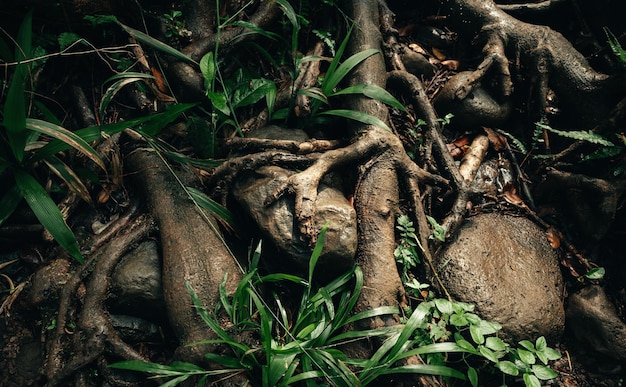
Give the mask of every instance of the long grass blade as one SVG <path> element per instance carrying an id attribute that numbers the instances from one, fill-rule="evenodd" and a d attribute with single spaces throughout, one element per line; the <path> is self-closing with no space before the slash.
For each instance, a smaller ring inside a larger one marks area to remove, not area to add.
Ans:
<path id="1" fill-rule="evenodd" d="M 199 66 L 197 62 L 192 59 L 178 50 L 157 39 L 154 38 L 142 32 L 130 27 L 123 24 L 118 21 L 119 26 L 130 35 L 139 41 L 155 49 L 182 61 L 188 64 Z"/>
<path id="2" fill-rule="evenodd" d="M 62 127 L 46 121 L 29 118 L 26 121 L 26 127 L 30 130 L 50 136 L 64 143 L 82 153 L 93 161 L 102 169 L 106 171 L 106 166 L 100 156 L 85 140 L 75 133 L 68 130 Z"/>
<path id="3" fill-rule="evenodd" d="M 322 90 L 325 95 L 330 95 L 348 73 L 354 69 L 359 64 L 369 57 L 376 54 L 380 53 L 380 50 L 371 48 L 357 53 L 351 56 L 339 65 L 334 72 L 327 71 L 327 76 L 322 85 Z"/>
<path id="4" fill-rule="evenodd" d="M 83 258 L 76 239 L 73 233 L 67 225 L 60 211 L 54 202 L 45 190 L 34 177 L 20 169 L 14 171 L 15 181 L 23 196 L 35 215 L 43 226 L 49 231 L 59 245 L 65 249 L 71 256 L 79 262 L 83 264 Z"/>
<path id="5" fill-rule="evenodd" d="M 370 114 L 364 112 L 344 109 L 335 109 L 322 112 L 320 115 L 328 115 L 340 117 L 349 119 L 360 122 L 366 124 L 378 127 L 390 131 L 388 125 L 378 118 Z"/>
<path id="6" fill-rule="evenodd" d="M 115 77 L 119 77 L 124 74 L 127 75 L 111 84 L 103 94 L 102 98 L 100 103 L 99 110 L 100 117 L 104 117 L 107 109 L 110 103 L 118 92 L 125 86 L 132 83 L 145 81 L 147 79 L 154 79 L 154 76 L 146 74 L 140 73 L 125 73 L 116 75 Z"/>
<path id="7" fill-rule="evenodd" d="M 350 94 L 362 94 L 370 98 L 380 101 L 398 109 L 402 111 L 406 111 L 405 106 L 386 90 L 378 85 L 370 84 L 360 84 L 356 85 L 350 86 L 338 91 L 333 93 L 328 97 Z"/>
<path id="8" fill-rule="evenodd" d="M 216 202 L 203 192 L 199 190 L 192 187 L 186 187 L 192 199 L 202 208 L 210 213 L 214 214 L 228 224 L 232 228 L 230 229 L 235 229 L 235 224 L 234 217 L 230 211 L 218 203 Z"/>
<path id="9" fill-rule="evenodd" d="M 87 143 L 98 140 L 102 137 L 103 132 L 109 135 L 115 134 L 129 128 L 136 128 L 142 125 L 152 124 L 156 126 L 164 127 L 170 123 L 183 113 L 197 105 L 196 103 L 189 103 L 185 104 L 177 104 L 170 106 L 163 112 L 134 119 L 103 125 L 94 126 L 78 130 L 73 133 L 81 138 Z M 34 155 L 34 161 L 40 161 L 48 157 L 64 150 L 68 149 L 70 145 L 60 140 L 53 140 L 50 143 L 36 151 Z"/>
<path id="10" fill-rule="evenodd" d="M 54 173 L 67 184 L 69 189 L 75 193 L 88 204 L 93 204 L 93 201 L 87 188 L 75 172 L 65 163 L 55 156 L 43 160 L 53 173 Z"/>

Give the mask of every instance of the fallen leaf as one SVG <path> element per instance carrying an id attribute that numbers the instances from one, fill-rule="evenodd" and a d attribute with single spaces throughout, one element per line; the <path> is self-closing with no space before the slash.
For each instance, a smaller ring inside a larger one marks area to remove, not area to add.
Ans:
<path id="1" fill-rule="evenodd" d="M 458 70 L 459 66 L 459 61 L 457 60 L 443 60 L 442 62 L 441 60 L 441 65 L 445 67 L 445 68 L 449 70 L 454 71 Z"/>
<path id="2" fill-rule="evenodd" d="M 555 249 L 559 248 L 561 243 L 561 239 L 558 232 L 551 227 L 547 230 L 546 235 L 551 247 Z"/>
<path id="3" fill-rule="evenodd" d="M 505 200 L 510 203 L 518 206 L 523 204 L 523 199 L 519 196 L 515 187 L 512 182 L 508 182 L 504 185 L 503 190 L 503 192 Z"/>
<path id="4" fill-rule="evenodd" d="M 483 127 L 483 129 L 486 133 L 492 146 L 495 151 L 499 152 L 507 148 L 507 141 L 506 137 L 499 133 L 487 127 Z"/>

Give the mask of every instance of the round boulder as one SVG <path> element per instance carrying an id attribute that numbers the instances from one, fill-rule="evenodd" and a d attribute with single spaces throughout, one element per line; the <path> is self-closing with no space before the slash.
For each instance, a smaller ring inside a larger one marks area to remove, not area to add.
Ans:
<path id="1" fill-rule="evenodd" d="M 456 300 L 475 304 L 477 312 L 483 319 L 501 323 L 504 338 L 514 342 L 525 339 L 533 340 L 544 335 L 550 342 L 558 341 L 563 333 L 565 317 L 562 299 L 563 291 L 563 281 L 559 266 L 559 255 L 549 244 L 545 233 L 533 222 L 523 217 L 493 213 L 476 215 L 466 220 L 454 237 L 437 258 L 437 265 L 443 284 Z"/>

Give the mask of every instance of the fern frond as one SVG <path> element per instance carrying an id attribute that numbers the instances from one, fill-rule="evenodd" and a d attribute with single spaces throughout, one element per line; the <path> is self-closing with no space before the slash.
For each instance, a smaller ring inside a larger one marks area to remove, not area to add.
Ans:
<path id="1" fill-rule="evenodd" d="M 558 135 L 564 137 L 588 142 L 601 145 L 608 146 L 614 146 L 614 144 L 604 137 L 598 134 L 591 131 L 563 131 L 554 129 L 547 125 L 537 123 L 537 128 L 548 130 L 550 132 Z"/>

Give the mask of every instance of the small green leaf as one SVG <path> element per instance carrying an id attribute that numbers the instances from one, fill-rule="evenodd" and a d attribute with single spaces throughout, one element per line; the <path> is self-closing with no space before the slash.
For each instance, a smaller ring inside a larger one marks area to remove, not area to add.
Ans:
<path id="1" fill-rule="evenodd" d="M 450 315 L 454 313 L 454 308 L 453 310 L 452 304 L 449 300 L 441 298 L 439 298 L 434 300 L 435 305 L 437 308 L 441 313 Z"/>
<path id="2" fill-rule="evenodd" d="M 589 270 L 585 275 L 586 278 L 596 280 L 604 278 L 605 272 L 605 268 L 603 267 L 597 267 Z"/>
<path id="3" fill-rule="evenodd" d="M 478 326 L 474 325 L 470 325 L 470 334 L 472 338 L 473 341 L 477 344 L 483 344 L 485 340 L 483 334 Z"/>
<path id="4" fill-rule="evenodd" d="M 521 361 L 529 365 L 535 364 L 536 360 L 535 356 L 532 352 L 521 349 L 517 349 L 517 353 Z"/>
<path id="5" fill-rule="evenodd" d="M 506 361 L 500 361 L 496 363 L 496 367 L 502 372 L 505 374 L 513 376 L 517 376 L 519 374 L 519 370 L 515 365 L 514 363 L 504 360 Z"/>
<path id="6" fill-rule="evenodd" d="M 213 92 L 206 92 L 207 96 L 211 101 L 213 107 L 225 115 L 230 117 L 231 111 L 229 107 L 228 108 L 228 103 L 226 97 L 223 93 Z"/>
<path id="7" fill-rule="evenodd" d="M 520 345 L 530 351 L 535 351 L 535 349 L 533 343 L 527 340 L 523 340 L 519 342 Z"/>
<path id="8" fill-rule="evenodd" d="M 472 387 L 477 387 L 478 385 L 478 375 L 477 370 L 473 367 L 469 367 L 467 372 L 468 380 L 469 380 Z"/>
<path id="9" fill-rule="evenodd" d="M 541 387 L 541 384 L 537 378 L 537 377 L 531 374 L 524 374 L 523 377 L 524 383 L 526 387 Z"/>
<path id="10" fill-rule="evenodd" d="M 505 351 L 507 348 L 506 343 L 505 345 L 504 341 L 497 337 L 487 337 L 486 340 L 485 345 L 490 349 L 496 351 Z"/>
<path id="11" fill-rule="evenodd" d="M 62 51 L 66 49 L 78 41 L 81 40 L 81 37 L 75 33 L 69 32 L 63 32 L 58 35 L 58 36 L 57 40 L 59 44 L 61 52 Z"/>
<path id="12" fill-rule="evenodd" d="M 445 230 L 433 217 L 426 215 L 427 219 L 430 224 L 433 228 L 433 232 L 431 236 L 431 240 L 433 238 L 442 242 L 445 242 Z"/>
<path id="13" fill-rule="evenodd" d="M 549 361 L 561 359 L 561 354 L 556 350 L 552 348 L 549 347 L 545 349 L 544 353 L 547 357 Z"/>
<path id="14" fill-rule="evenodd" d="M 557 377 L 558 375 L 555 371 L 548 367 L 543 365 L 533 365 L 531 369 L 533 373 L 538 379 L 543 380 L 549 380 Z"/>
<path id="15" fill-rule="evenodd" d="M 482 345 L 481 344 L 478 348 L 481 355 L 490 361 L 494 363 L 498 363 L 499 358 L 498 357 L 495 353 L 486 347 Z"/>
<path id="16" fill-rule="evenodd" d="M 204 80 L 205 90 L 208 91 L 213 92 L 213 87 L 216 74 L 217 66 L 214 56 L 213 52 L 209 52 L 203 56 L 199 64 L 201 72 L 203 76 Z"/>

